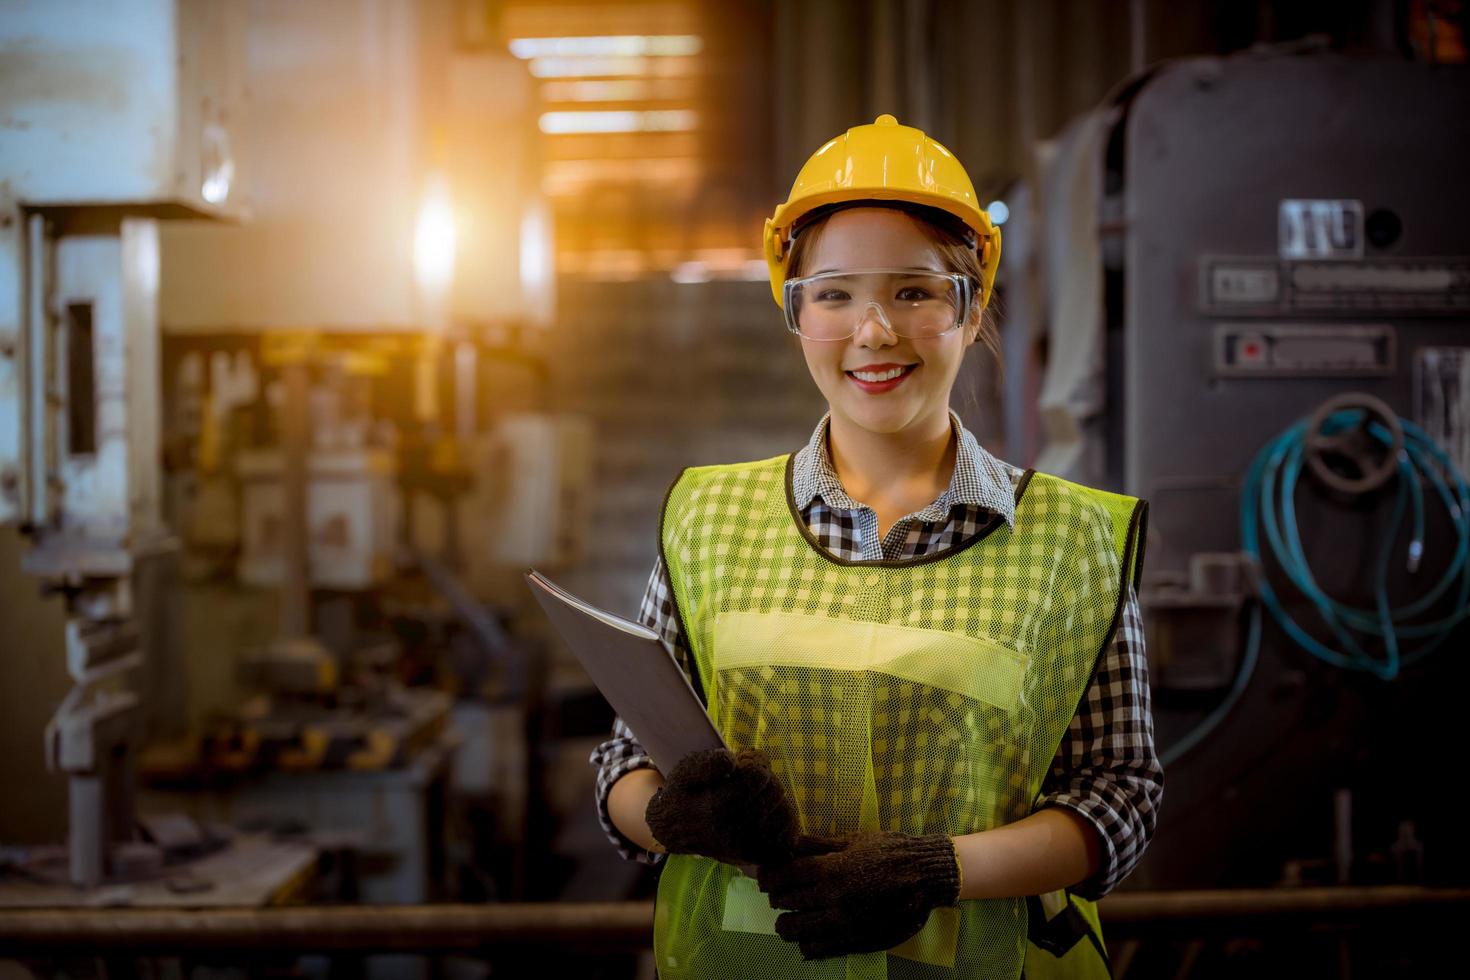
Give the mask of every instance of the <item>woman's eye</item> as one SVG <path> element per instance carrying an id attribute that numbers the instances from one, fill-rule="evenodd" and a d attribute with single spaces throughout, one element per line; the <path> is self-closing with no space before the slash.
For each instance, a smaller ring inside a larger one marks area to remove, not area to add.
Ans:
<path id="1" fill-rule="evenodd" d="M 834 288 L 828 288 L 819 291 L 814 298 L 818 302 L 841 302 L 850 298 L 846 291 Z"/>
<path id="2" fill-rule="evenodd" d="M 897 299 L 907 302 L 919 302 L 933 298 L 929 290 L 915 286 L 901 288 L 897 295 Z"/>

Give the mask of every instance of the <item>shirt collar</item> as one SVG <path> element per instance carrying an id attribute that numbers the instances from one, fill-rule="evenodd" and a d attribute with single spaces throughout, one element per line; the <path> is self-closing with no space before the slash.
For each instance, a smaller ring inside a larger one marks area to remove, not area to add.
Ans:
<path id="1" fill-rule="evenodd" d="M 1015 486 L 1021 471 L 997 459 L 984 449 L 951 409 L 951 424 L 957 437 L 956 461 L 950 484 L 933 503 L 918 513 L 921 519 L 934 522 L 945 519 L 953 505 L 972 505 L 982 507 L 998 514 L 1013 528 L 1015 523 Z M 830 420 L 830 411 L 818 423 L 807 445 L 798 451 L 793 462 L 792 493 L 798 509 L 804 511 L 818 495 L 833 509 L 854 510 L 862 506 L 849 496 L 839 481 L 828 452 L 827 437 Z"/>

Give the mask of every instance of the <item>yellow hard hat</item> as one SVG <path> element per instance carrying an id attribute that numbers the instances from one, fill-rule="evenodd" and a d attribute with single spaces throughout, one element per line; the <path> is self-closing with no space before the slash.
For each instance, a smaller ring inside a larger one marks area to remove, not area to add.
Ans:
<path id="1" fill-rule="evenodd" d="M 983 275 L 977 291 L 981 308 L 988 304 L 999 260 L 1001 235 L 979 204 L 970 178 L 951 151 L 916 128 L 900 125 L 894 116 L 883 114 L 872 124 L 853 127 L 820 147 L 800 170 L 789 196 L 765 222 L 763 242 L 774 298 L 782 306 L 792 230 L 804 216 L 829 206 L 864 201 L 891 202 L 933 208 L 951 215 L 973 234 Z"/>

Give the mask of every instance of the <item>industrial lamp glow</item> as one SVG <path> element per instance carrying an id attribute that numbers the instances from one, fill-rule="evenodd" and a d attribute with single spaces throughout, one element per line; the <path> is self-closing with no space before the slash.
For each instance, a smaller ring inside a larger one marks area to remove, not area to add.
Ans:
<path id="1" fill-rule="evenodd" d="M 453 280 L 456 252 L 456 232 L 447 177 L 441 173 L 435 173 L 428 178 L 417 216 L 414 235 L 414 270 L 416 283 L 423 298 L 431 305 L 440 305 L 446 298 Z"/>

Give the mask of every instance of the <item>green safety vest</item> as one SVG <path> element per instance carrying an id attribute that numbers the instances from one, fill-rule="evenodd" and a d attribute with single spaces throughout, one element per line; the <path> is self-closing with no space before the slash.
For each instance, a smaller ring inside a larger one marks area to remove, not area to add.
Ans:
<path id="1" fill-rule="evenodd" d="M 1030 814 L 1058 746 L 1083 696 L 1140 568 L 1144 503 L 1029 471 L 1018 486 L 1014 530 L 997 515 L 973 538 L 941 554 L 894 561 L 851 561 L 833 557 L 819 546 L 791 497 L 791 455 L 756 462 L 688 469 L 670 489 L 661 521 L 661 550 L 707 709 L 730 749 L 762 748 L 797 808 L 805 833 L 893 831 L 961 835 L 998 827 Z M 967 900 L 933 912 L 923 930 L 894 950 L 809 962 L 773 931 L 777 910 L 739 868 L 698 856 L 670 855 L 660 876 L 654 938 L 657 969 L 664 980 L 769 977 L 878 978 L 1006 978 L 1064 976 L 1107 976 L 1105 954 L 1093 904 L 1065 893 L 1030 899 Z"/>

